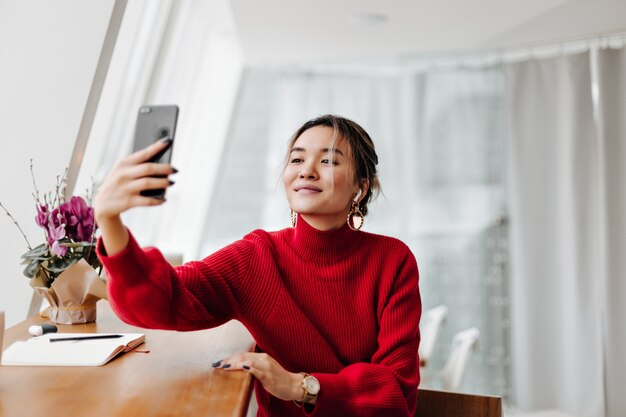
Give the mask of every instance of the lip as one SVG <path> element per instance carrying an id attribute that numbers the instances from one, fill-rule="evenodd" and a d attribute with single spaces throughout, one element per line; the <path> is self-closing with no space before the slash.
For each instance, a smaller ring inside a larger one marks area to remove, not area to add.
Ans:
<path id="1" fill-rule="evenodd" d="M 309 192 L 319 192 L 323 191 L 319 188 L 311 185 L 301 185 L 303 186 L 299 186 L 295 187 L 295 191 L 298 192 L 302 191 Z"/>

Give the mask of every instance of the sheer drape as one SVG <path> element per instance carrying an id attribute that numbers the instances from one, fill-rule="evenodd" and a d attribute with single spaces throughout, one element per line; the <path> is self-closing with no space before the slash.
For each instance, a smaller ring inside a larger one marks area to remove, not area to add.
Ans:
<path id="1" fill-rule="evenodd" d="M 306 120 L 320 114 L 335 113 L 358 120 L 376 138 L 380 138 L 376 143 L 379 149 L 387 149 L 389 154 L 396 157 L 393 163 L 383 164 L 382 178 L 396 170 L 413 168 L 405 163 L 410 157 L 396 141 L 411 143 L 401 136 L 413 134 L 407 127 L 407 119 L 411 119 L 411 113 L 400 107 L 404 97 L 408 99 L 412 92 L 413 80 L 409 78 L 389 76 L 376 77 L 303 73 L 288 73 L 273 70 L 247 69 L 241 89 L 240 98 L 223 159 L 212 209 L 208 218 L 202 254 L 219 246 L 222 242 L 234 239 L 258 227 L 273 229 L 289 226 L 289 209 L 283 192 L 281 175 L 289 137 Z M 401 190 L 412 193 L 411 175 L 396 176 L 398 182 L 388 181 L 384 186 L 385 196 L 389 199 Z M 404 210 L 401 215 L 409 219 L 408 205 L 391 205 L 397 211 Z M 379 222 L 367 219 L 368 229 L 376 228 Z"/>
<path id="2" fill-rule="evenodd" d="M 451 309 L 431 365 L 434 369 L 443 366 L 454 333 L 476 325 L 480 330 L 481 336 L 478 348 L 471 360 L 462 389 L 506 395 L 508 391 L 508 301 L 506 287 L 506 225 L 501 221 L 504 210 L 503 159 L 503 75 L 500 67 L 478 69 L 465 68 L 420 72 L 395 70 L 390 72 L 306 71 L 247 70 L 222 165 L 205 233 L 205 244 L 199 255 L 204 255 L 256 228 L 277 229 L 289 226 L 289 211 L 279 179 L 288 139 L 301 123 L 322 113 L 335 113 L 356 120 L 373 136 L 380 159 L 380 176 L 384 194 L 371 206 L 371 213 L 366 219 L 365 230 L 397 236 L 411 246 L 420 266 L 424 308 L 444 303 Z"/>
<path id="3" fill-rule="evenodd" d="M 600 416 L 604 412 L 602 330 L 600 311 L 600 238 L 599 231 L 597 141 L 593 110 L 589 52 L 540 60 L 536 59 L 507 65 L 508 84 L 510 204 L 512 254 L 511 265 L 513 373 L 516 400 L 521 409 L 559 408 L 580 416 Z"/>
<path id="4" fill-rule="evenodd" d="M 625 214 L 624 167 L 624 51 L 598 51 L 599 107 L 594 119 L 590 52 L 506 64 L 504 70 L 494 67 L 395 72 L 383 74 L 337 73 L 248 69 L 220 172 L 219 186 L 205 232 L 203 254 L 258 227 L 274 229 L 288 226 L 288 210 L 279 180 L 287 139 L 301 122 L 320 113 L 335 112 L 355 119 L 371 132 L 379 151 L 384 195 L 375 203 L 365 229 L 397 236 L 411 245 L 420 263 L 425 308 L 444 303 L 452 309 L 432 367 L 437 368 L 444 360 L 452 333 L 472 324 L 481 329 L 480 345 L 470 364 L 463 390 L 509 394 L 509 360 L 514 361 L 513 400 L 521 409 L 562 409 L 576 416 L 623 416 L 624 356 L 624 258 Z M 507 243 L 511 242 L 511 289 L 507 288 Z M 508 198 L 503 197 L 502 165 L 508 168 Z M 513 314 L 511 323 L 507 315 L 510 292 Z M 508 118 L 508 132 L 502 132 L 502 118 Z M 512 355 L 509 359 L 508 334 L 511 330 Z M 501 153 L 505 137 L 507 145 L 506 159 Z"/>
<path id="5" fill-rule="evenodd" d="M 620 417 L 626 415 L 626 398 L 624 391 L 626 384 L 626 329 L 624 322 L 626 315 L 626 258 L 624 254 L 626 246 L 626 48 L 616 50 L 605 49 L 598 51 L 598 71 L 599 93 L 598 120 L 600 127 L 600 166 L 599 175 L 601 182 L 600 201 L 603 238 L 600 247 L 602 251 L 600 259 L 604 265 L 598 270 L 598 275 L 604 279 L 601 296 L 603 319 L 605 365 L 606 413 L 607 417 Z"/>
<path id="6" fill-rule="evenodd" d="M 168 203 L 158 208 L 137 208 L 123 214 L 125 221 L 142 245 L 156 245 L 166 252 L 181 253 L 187 260 L 195 254 L 200 243 L 202 228 L 210 201 L 211 194 L 238 89 L 243 62 L 231 14 L 229 1 L 225 0 L 213 1 L 188 0 L 184 1 L 137 1 L 129 3 L 105 87 L 81 172 L 81 184 L 85 184 L 92 175 L 100 182 L 116 161 L 131 152 L 137 108 L 144 104 L 179 104 L 180 112 L 172 164 L 181 171 L 173 179 L 178 183 L 167 192 Z"/>
<path id="7" fill-rule="evenodd" d="M 380 156 L 380 174 L 384 193 L 373 206 L 364 229 L 399 237 L 411 246 L 420 266 L 424 308 L 446 303 L 451 312 L 431 364 L 434 369 L 442 365 L 454 333 L 470 326 L 479 327 L 481 335 L 477 351 L 471 359 L 463 390 L 506 395 L 510 394 L 509 362 L 514 361 L 514 397 L 523 409 L 560 408 L 578 416 L 622 416 L 626 411 L 624 364 L 626 338 L 621 321 L 626 317 L 626 262 L 623 254 L 626 243 L 626 145 L 626 61 L 624 49 L 598 51 L 599 107 L 594 121 L 589 53 L 496 66 L 409 69 L 402 67 L 384 71 L 312 71 L 250 68 L 245 71 L 234 114 L 231 119 L 242 63 L 226 1 L 136 1 L 129 3 L 81 173 L 79 191 L 93 174 L 99 181 L 115 161 L 130 151 L 136 110 L 141 104 L 176 103 L 182 107 L 173 164 L 181 171 L 164 207 L 157 209 L 137 209 L 124 217 L 142 244 L 154 244 L 167 251 L 184 252 L 186 259 L 203 256 L 256 228 L 277 229 L 289 226 L 289 214 L 280 178 L 287 139 L 302 122 L 321 113 L 337 113 L 358 121 L 372 134 Z M 509 241 L 512 248 L 511 289 L 506 271 Z M 508 201 L 504 194 L 503 165 L 508 166 L 509 182 Z M 512 331 L 513 357 L 509 357 L 508 331 Z M 504 159 L 502 147 L 508 135 L 508 156 Z M 509 321 L 509 292 L 512 298 L 513 321 Z M 508 132 L 503 130 L 505 116 L 510 122 Z"/>
<path id="8" fill-rule="evenodd" d="M 448 305 L 450 312 L 437 343 L 435 356 L 426 374 L 442 367 L 449 351 L 451 340 L 456 332 L 475 326 L 480 330 L 479 343 L 469 363 L 462 391 L 485 392 L 507 396 L 509 388 L 509 345 L 508 336 L 509 310 L 508 283 L 506 271 L 507 233 L 503 169 L 504 157 L 504 112 L 503 101 L 504 83 L 502 67 L 455 68 L 427 71 L 418 76 L 420 88 L 414 91 L 419 104 L 414 123 L 417 127 L 412 164 L 416 170 L 414 189 L 415 197 L 412 205 L 411 240 L 421 258 L 422 288 L 424 304 L 427 308 L 441 304 Z"/>

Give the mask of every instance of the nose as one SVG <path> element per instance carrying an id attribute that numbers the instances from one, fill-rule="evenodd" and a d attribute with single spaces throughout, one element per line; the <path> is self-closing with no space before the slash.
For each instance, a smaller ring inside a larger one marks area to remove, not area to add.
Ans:
<path id="1" fill-rule="evenodd" d="M 302 179 L 316 179 L 317 177 L 317 173 L 312 165 L 313 164 L 303 164 L 299 172 L 299 178 Z"/>

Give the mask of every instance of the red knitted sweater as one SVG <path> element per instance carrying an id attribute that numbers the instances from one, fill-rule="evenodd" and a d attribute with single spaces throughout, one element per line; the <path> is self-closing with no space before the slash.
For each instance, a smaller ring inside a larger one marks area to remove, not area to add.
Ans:
<path id="1" fill-rule="evenodd" d="M 336 230 L 320 231 L 310 226 L 300 216 L 297 227 L 276 232 L 256 231 L 200 261 L 172 268 L 155 248 L 141 249 L 132 236 L 127 249 L 109 258 L 100 241 L 97 252 L 107 271 L 109 299 L 113 309 L 124 322 L 147 328 L 195 330 L 217 326 L 234 318 L 242 322 L 252 334 L 259 349 L 274 358 L 288 371 L 310 373 L 320 381 L 321 389 L 312 416 L 413 416 L 415 410 L 419 372 L 417 353 L 419 340 L 418 326 L 421 313 L 417 264 L 408 247 L 397 239 L 350 229 L 346 226 Z M 307 413 L 306 409 L 271 396 L 256 382 L 259 416 L 295 416 Z"/>

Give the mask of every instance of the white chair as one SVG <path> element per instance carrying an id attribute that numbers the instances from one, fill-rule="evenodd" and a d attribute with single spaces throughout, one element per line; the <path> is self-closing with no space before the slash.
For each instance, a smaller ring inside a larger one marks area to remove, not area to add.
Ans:
<path id="1" fill-rule="evenodd" d="M 470 354 L 479 339 L 479 332 L 477 328 L 471 328 L 460 332 L 455 335 L 452 342 L 451 349 L 446 362 L 442 370 L 432 376 L 441 382 L 441 389 L 449 391 L 458 391 L 462 383 Z"/>
<path id="2" fill-rule="evenodd" d="M 426 366 L 432 354 L 439 331 L 448 314 L 448 309 L 445 305 L 440 305 L 425 312 L 422 318 L 420 326 L 420 332 L 421 338 L 418 351 L 420 360 L 420 366 Z"/>

